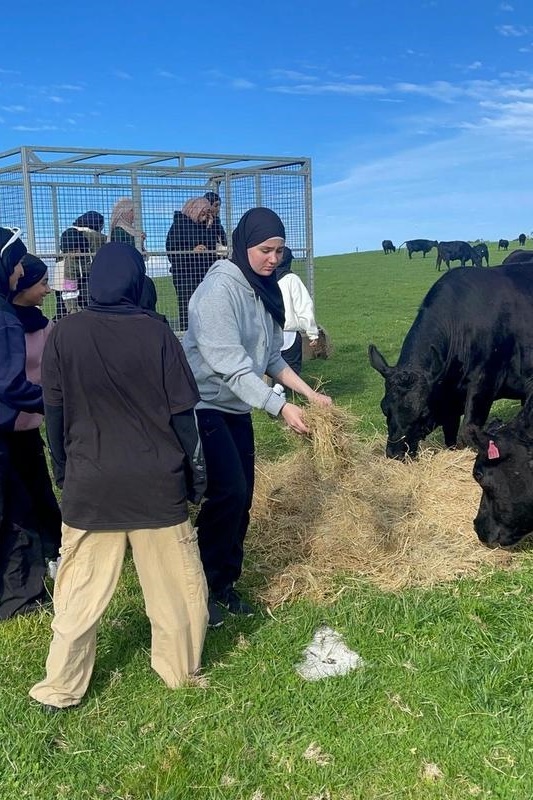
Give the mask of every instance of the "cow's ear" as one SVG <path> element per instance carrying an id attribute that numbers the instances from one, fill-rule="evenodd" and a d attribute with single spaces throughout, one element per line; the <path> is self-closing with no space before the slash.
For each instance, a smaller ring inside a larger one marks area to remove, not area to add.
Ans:
<path id="1" fill-rule="evenodd" d="M 374 345 L 370 343 L 368 350 L 368 355 L 371 366 L 385 378 L 389 376 L 392 370 L 392 368 L 387 363 L 384 357 Z"/>

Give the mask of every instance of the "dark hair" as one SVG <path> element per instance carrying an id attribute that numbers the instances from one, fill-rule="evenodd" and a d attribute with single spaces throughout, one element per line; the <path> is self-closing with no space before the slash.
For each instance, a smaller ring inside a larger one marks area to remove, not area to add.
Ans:
<path id="1" fill-rule="evenodd" d="M 204 198 L 206 198 L 209 202 L 212 205 L 217 202 L 221 203 L 220 202 L 220 195 L 213 191 L 209 191 L 204 194 Z"/>

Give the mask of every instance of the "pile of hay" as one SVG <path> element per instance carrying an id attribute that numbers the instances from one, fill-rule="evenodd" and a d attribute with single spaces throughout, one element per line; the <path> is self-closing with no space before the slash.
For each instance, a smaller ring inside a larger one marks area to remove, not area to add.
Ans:
<path id="1" fill-rule="evenodd" d="M 352 579 L 364 576 L 385 590 L 395 590 L 409 586 L 428 586 L 478 571 L 482 565 L 501 568 L 509 565 L 511 558 L 508 552 L 487 549 L 478 542 L 472 523 L 480 501 L 480 492 L 471 475 L 474 455 L 470 450 L 453 451 L 422 448 L 418 459 L 407 464 L 385 459 L 384 440 L 361 441 L 354 433 L 354 420 L 345 409 L 308 407 L 305 415 L 311 431 L 310 439 L 302 441 L 296 452 L 274 463 L 258 463 L 248 551 L 255 567 L 265 580 L 257 592 L 272 607 L 303 596 L 318 600 L 332 597 L 339 585 L 339 574 L 345 586 Z"/>

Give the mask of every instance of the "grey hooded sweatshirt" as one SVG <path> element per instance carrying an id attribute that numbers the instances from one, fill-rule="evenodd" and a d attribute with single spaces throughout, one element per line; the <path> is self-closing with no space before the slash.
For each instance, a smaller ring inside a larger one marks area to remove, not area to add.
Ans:
<path id="1" fill-rule="evenodd" d="M 253 408 L 264 409 L 272 415 L 278 415 L 285 401 L 262 380 L 265 373 L 274 379 L 286 365 L 280 354 L 283 337 L 282 330 L 257 296 L 239 268 L 225 258 L 214 263 L 192 296 L 189 305 L 189 326 L 182 343 L 188 361 L 197 383 L 201 399 L 195 408 L 202 409 L 211 408 L 231 413 L 248 413 Z"/>

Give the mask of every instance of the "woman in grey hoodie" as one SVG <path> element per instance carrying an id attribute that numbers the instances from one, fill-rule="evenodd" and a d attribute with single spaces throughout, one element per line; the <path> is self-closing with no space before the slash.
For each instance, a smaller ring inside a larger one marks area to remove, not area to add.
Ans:
<path id="1" fill-rule="evenodd" d="M 242 571 L 244 540 L 248 526 L 254 486 L 254 440 L 251 415 L 252 408 L 262 409 L 275 416 L 280 415 L 296 433 L 305 434 L 308 430 L 304 422 L 302 409 L 278 394 L 262 380 L 265 374 L 309 400 L 324 406 L 332 405 L 331 398 L 315 391 L 286 364 L 280 353 L 283 340 L 284 305 L 274 272 L 283 255 L 285 240 L 284 226 L 277 214 L 266 208 L 254 208 L 244 214 L 233 233 L 232 259 L 216 260 L 192 296 L 189 305 L 189 326 L 183 341 L 183 346 L 197 383 L 201 398 L 196 408 L 207 471 L 207 491 L 196 521 L 200 551 L 210 593 L 209 602 L 210 626 L 217 627 L 223 623 L 222 606 L 234 614 L 252 615 L 254 609 L 244 602 L 234 587 Z"/>

